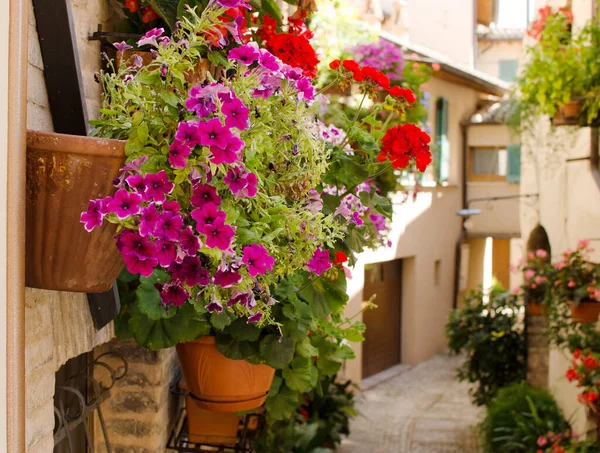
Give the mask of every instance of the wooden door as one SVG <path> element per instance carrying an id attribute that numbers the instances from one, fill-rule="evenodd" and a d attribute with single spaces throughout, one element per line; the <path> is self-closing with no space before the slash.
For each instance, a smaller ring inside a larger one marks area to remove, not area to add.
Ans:
<path id="1" fill-rule="evenodd" d="M 365 273 L 364 300 L 369 299 L 372 295 L 376 294 L 375 304 L 379 307 L 364 313 L 363 320 L 367 327 L 363 349 L 362 373 L 364 378 L 376 374 L 401 362 L 401 294 L 402 260 L 387 261 L 366 266 Z"/>

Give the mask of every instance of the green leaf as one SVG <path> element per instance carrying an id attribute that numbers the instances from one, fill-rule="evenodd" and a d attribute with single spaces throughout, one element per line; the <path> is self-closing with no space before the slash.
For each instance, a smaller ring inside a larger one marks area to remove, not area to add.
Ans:
<path id="1" fill-rule="evenodd" d="M 338 373 L 341 368 L 342 364 L 341 362 L 325 357 L 319 357 L 317 360 L 317 367 L 321 373 L 327 376 L 332 376 Z"/>
<path id="2" fill-rule="evenodd" d="M 150 277 L 140 277 L 140 284 L 136 291 L 137 305 L 141 313 L 147 316 L 152 320 L 158 320 L 169 317 L 169 313 L 165 309 L 161 302 L 160 293 L 154 286 L 157 283 L 161 284 L 166 282 L 170 278 L 165 272 L 156 269 Z"/>
<path id="3" fill-rule="evenodd" d="M 247 360 L 258 354 L 258 347 L 257 343 L 246 341 L 241 341 L 233 339 L 231 336 L 220 332 L 216 332 L 216 343 L 219 351 L 227 357 L 236 360 Z"/>
<path id="4" fill-rule="evenodd" d="M 261 331 L 255 324 L 248 323 L 246 319 L 242 318 L 238 318 L 226 328 L 224 329 L 224 333 L 231 335 L 232 338 L 239 341 L 255 341 L 259 338 Z"/>
<path id="5" fill-rule="evenodd" d="M 290 338 L 283 337 L 280 342 L 279 336 L 270 334 L 263 339 L 260 344 L 260 353 L 268 365 L 277 369 L 283 369 L 292 359 L 294 354 L 295 342 Z"/>
<path id="6" fill-rule="evenodd" d="M 175 25 L 177 18 L 180 0 L 148 0 L 148 2 L 152 7 L 165 21 L 171 30 L 175 30 Z"/>
<path id="7" fill-rule="evenodd" d="M 174 93 L 171 91 L 160 91 L 160 96 L 166 104 L 171 106 L 177 108 L 180 100 L 178 96 Z"/>
<path id="8" fill-rule="evenodd" d="M 217 66 L 225 66 L 225 67 L 229 66 L 229 62 L 227 58 L 220 52 L 209 52 L 207 55 L 208 60 L 214 65 Z"/>
<path id="9" fill-rule="evenodd" d="M 211 314 L 210 318 L 210 322 L 213 327 L 218 330 L 221 331 L 226 327 L 230 325 L 235 318 L 235 314 L 231 313 L 227 309 L 223 309 L 223 311 L 219 313 L 220 312 L 215 312 Z"/>
<path id="10" fill-rule="evenodd" d="M 261 10 L 270 15 L 276 21 L 279 26 L 281 26 L 283 17 L 280 8 L 274 0 L 261 0 Z"/>
<path id="11" fill-rule="evenodd" d="M 140 145 L 145 145 L 147 143 L 149 130 L 148 129 L 148 123 L 144 122 L 140 124 L 140 125 L 137 129 L 137 138 L 139 141 Z"/>
<path id="12" fill-rule="evenodd" d="M 312 389 L 311 382 L 311 374 L 312 360 L 304 357 L 295 357 L 289 367 L 284 369 L 282 375 L 288 387 L 302 393 L 307 393 Z"/>
<path id="13" fill-rule="evenodd" d="M 343 332 L 344 338 L 352 342 L 360 342 L 364 341 L 364 337 L 362 333 L 357 329 L 354 327 L 349 327 L 351 328 L 344 329 Z"/>
<path id="14" fill-rule="evenodd" d="M 306 338 L 296 344 L 296 354 L 302 357 L 311 358 L 317 356 L 319 352 L 317 348 L 312 345 L 309 338 Z"/>
<path id="15" fill-rule="evenodd" d="M 346 280 L 345 273 L 341 271 L 337 273 L 337 279 L 333 281 L 323 277 L 313 280 L 310 284 L 306 283 L 304 288 L 300 292 L 301 296 L 311 304 L 313 315 L 322 320 L 332 313 L 339 313 L 344 307 L 348 300 L 348 296 L 346 290 Z M 308 280 L 308 274 L 306 274 L 306 279 Z"/>
<path id="16" fill-rule="evenodd" d="M 286 386 L 283 386 L 278 393 L 272 397 L 270 394 L 266 402 L 266 408 L 269 418 L 275 420 L 280 420 L 289 419 L 296 412 L 301 400 L 301 394 L 293 390 Z"/>
<path id="17" fill-rule="evenodd" d="M 160 76 L 157 70 L 150 70 L 146 69 L 146 70 L 139 72 L 136 77 L 136 81 L 142 84 L 152 85 L 156 85 L 161 82 Z"/>

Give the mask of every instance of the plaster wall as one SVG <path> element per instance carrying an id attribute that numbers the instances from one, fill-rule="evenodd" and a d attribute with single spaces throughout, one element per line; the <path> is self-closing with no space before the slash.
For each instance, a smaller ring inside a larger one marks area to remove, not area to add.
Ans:
<path id="1" fill-rule="evenodd" d="M 593 240 L 591 246 L 597 250 L 591 255 L 591 261 L 600 262 L 600 247 L 598 231 L 600 227 L 600 188 L 593 176 L 589 160 L 567 161 L 567 159 L 586 157 L 590 155 L 591 130 L 587 128 L 562 127 L 552 132 L 547 118 L 541 118 L 534 128 L 523 135 L 521 193 L 539 192 L 539 202 L 531 207 L 521 205 L 521 226 L 522 236 L 525 240 L 538 221 L 543 225 L 548 234 L 554 259 L 567 248 L 574 247 L 579 239 L 588 238 Z M 549 385 L 567 417 L 573 416 L 573 430 L 584 434 L 589 426 L 582 406 L 577 403 L 577 390 L 575 386 L 567 382 L 564 376 L 570 362 L 567 352 L 554 349 L 550 352 L 549 373 Z M 592 17 L 592 0 L 573 0 L 573 6 L 576 28 Z M 560 1 L 551 1 L 552 6 L 563 6 Z M 544 5 L 544 1 L 539 0 L 535 2 L 538 8 Z"/>
<path id="2" fill-rule="evenodd" d="M 499 60 L 518 60 L 520 59 L 523 46 L 521 40 L 507 41 L 478 41 L 477 48 L 477 53 L 475 59 L 475 69 L 497 78 L 500 76 L 499 65 Z"/>

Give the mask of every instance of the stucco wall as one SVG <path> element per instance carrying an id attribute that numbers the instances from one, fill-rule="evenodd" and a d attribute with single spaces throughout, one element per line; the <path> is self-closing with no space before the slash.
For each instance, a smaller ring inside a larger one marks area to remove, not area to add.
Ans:
<path id="1" fill-rule="evenodd" d="M 477 47 L 477 53 L 475 59 L 475 69 L 479 70 L 492 76 L 499 78 L 500 75 L 499 66 L 499 60 L 519 60 L 521 56 L 521 52 L 523 47 L 521 41 L 479 41 Z"/>

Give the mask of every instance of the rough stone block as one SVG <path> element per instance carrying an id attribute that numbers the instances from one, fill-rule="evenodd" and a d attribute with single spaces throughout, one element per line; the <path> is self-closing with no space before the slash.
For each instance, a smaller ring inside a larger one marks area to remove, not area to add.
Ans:
<path id="1" fill-rule="evenodd" d="M 25 358 L 26 368 L 26 375 L 30 374 L 35 370 L 53 360 L 53 350 L 52 343 L 46 338 L 40 336 L 35 339 L 26 342 Z"/>
<path id="2" fill-rule="evenodd" d="M 38 442 L 42 442 L 44 438 L 53 433 L 54 425 L 54 409 L 53 398 L 47 401 L 36 410 L 27 411 L 26 418 L 26 443 L 29 448 Z"/>
<path id="3" fill-rule="evenodd" d="M 53 400 L 55 385 L 55 374 L 52 363 L 48 362 L 47 364 L 37 368 L 30 373 L 26 374 L 25 382 L 26 388 L 26 406 L 28 411 L 34 410 Z"/>
<path id="4" fill-rule="evenodd" d="M 54 449 L 54 438 L 52 433 L 48 433 L 48 434 L 44 436 L 38 440 L 32 445 L 27 448 L 27 453 L 51 453 Z"/>
<path id="5" fill-rule="evenodd" d="M 155 399 L 147 392 L 119 392 L 110 398 L 110 407 L 113 412 L 125 412 L 144 413 L 148 412 L 155 413 L 158 411 L 158 405 Z"/>

